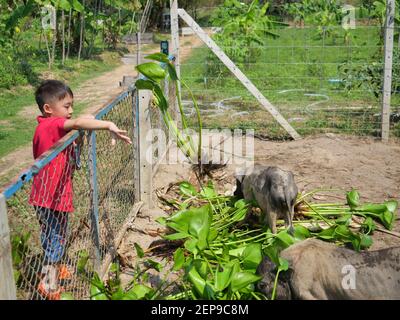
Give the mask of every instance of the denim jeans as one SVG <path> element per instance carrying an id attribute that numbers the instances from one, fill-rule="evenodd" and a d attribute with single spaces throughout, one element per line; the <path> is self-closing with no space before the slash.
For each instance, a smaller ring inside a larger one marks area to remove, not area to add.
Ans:
<path id="1" fill-rule="evenodd" d="M 62 259 L 65 252 L 67 240 L 68 217 L 69 213 L 63 212 L 55 211 L 48 208 L 39 207 L 35 206 L 36 214 L 40 224 L 41 230 L 41 244 L 44 251 L 45 258 L 44 259 L 44 264 L 51 264 L 58 263 Z"/>

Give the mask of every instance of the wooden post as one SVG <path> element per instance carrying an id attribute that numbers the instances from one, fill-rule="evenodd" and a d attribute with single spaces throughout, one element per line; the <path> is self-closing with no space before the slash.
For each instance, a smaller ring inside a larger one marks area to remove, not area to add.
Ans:
<path id="1" fill-rule="evenodd" d="M 180 64 L 180 53 L 179 51 L 180 47 L 179 36 L 179 27 L 178 4 L 178 0 L 170 0 L 170 10 L 171 32 L 171 37 L 170 54 L 175 57 L 174 63 L 178 78 L 181 79 Z M 175 117 L 174 120 L 177 121 L 179 127 L 180 120 L 177 101 L 176 90 L 175 85 L 170 81 L 169 92 L 169 96 L 168 101 L 169 99 L 170 110 L 172 110 Z M 178 85 L 179 93 L 181 93 L 181 87 L 179 82 Z"/>
<path id="2" fill-rule="evenodd" d="M 153 208 L 152 195 L 153 191 L 152 180 L 152 163 L 146 159 L 146 155 L 148 152 L 149 148 L 152 148 L 152 144 L 146 140 L 147 135 L 151 128 L 150 116 L 151 90 L 138 90 L 139 104 L 139 150 L 139 164 L 140 175 L 139 179 L 140 193 L 140 201 L 142 201 L 148 205 L 148 208 Z"/>
<path id="3" fill-rule="evenodd" d="M 238 79 L 249 91 L 260 103 L 291 136 L 295 140 L 301 139 L 301 137 L 296 131 L 276 109 L 264 96 L 232 61 L 219 47 L 202 29 L 187 13 L 184 9 L 178 9 L 178 14 L 192 29 L 198 36 L 213 52 L 224 64 Z"/>
<path id="4" fill-rule="evenodd" d="M 141 47 L 141 34 L 140 30 L 139 30 L 136 35 L 137 35 L 137 52 L 136 63 L 138 66 L 141 62 L 141 51 L 140 53 Z"/>
<path id="5" fill-rule="evenodd" d="M 8 222 L 7 211 L 5 197 L 3 194 L 0 194 L 0 300 L 16 300 L 16 289 L 14 279 L 12 260 L 11 250 L 10 233 Z"/>
<path id="6" fill-rule="evenodd" d="M 382 101 L 382 113 L 381 133 L 381 137 L 383 142 L 387 142 L 389 138 L 390 116 L 390 103 L 391 97 L 392 75 L 393 51 L 394 24 L 395 4 L 395 0 L 387 0 L 386 18 L 385 25 L 385 40 L 384 49 L 385 53 L 384 74 L 383 96 Z"/>
<path id="7" fill-rule="evenodd" d="M 134 133 L 133 140 L 133 156 L 135 160 L 134 163 L 134 181 L 140 181 L 140 170 L 139 147 L 139 95 L 138 90 L 132 91 L 132 105 Z M 135 191 L 134 195 L 135 199 L 135 202 L 138 202 L 140 198 L 140 185 L 135 184 Z"/>

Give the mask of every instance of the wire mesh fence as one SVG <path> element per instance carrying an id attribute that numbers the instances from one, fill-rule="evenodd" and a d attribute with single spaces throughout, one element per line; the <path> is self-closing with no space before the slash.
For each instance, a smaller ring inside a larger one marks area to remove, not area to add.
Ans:
<path id="1" fill-rule="evenodd" d="M 136 91 L 129 89 L 96 115 L 97 119 L 113 121 L 119 128 L 126 130 L 134 143 L 130 146 L 120 143 L 112 147 L 109 133 L 103 131 L 69 134 L 65 143 L 54 148 L 40 158 L 27 173 L 33 172 L 33 181 L 21 177 L 18 183 L 5 190 L 14 190 L 7 200 L 7 210 L 11 236 L 14 273 L 18 299 L 58 299 L 61 292 L 70 293 L 74 299 L 86 299 L 90 297 L 90 280 L 95 270 L 100 274 L 106 267 L 107 257 L 114 258 L 116 253 L 115 241 L 124 223 L 132 217 L 134 204 L 138 202 L 137 196 L 137 158 Z"/>
<path id="2" fill-rule="evenodd" d="M 247 37 L 243 35 L 245 28 L 235 30 L 232 22 L 229 26 L 216 24 L 212 18 L 218 8 L 197 9 L 197 22 L 237 66 L 286 119 L 296 131 L 302 135 L 331 132 L 355 135 L 366 135 L 379 136 L 381 129 L 381 116 L 383 85 L 384 55 L 384 28 L 375 20 L 365 18 L 356 20 L 354 29 L 347 29 L 342 26 L 333 24 L 328 26 L 299 24 L 283 16 L 273 17 L 282 23 L 270 28 L 257 29 L 251 25 Z M 201 106 L 204 126 L 208 128 L 238 128 L 243 129 L 254 128 L 258 135 L 270 138 L 288 138 L 289 136 L 254 97 L 205 44 L 198 45 L 195 34 L 180 41 L 180 52 L 191 52 L 190 56 L 181 61 L 181 78 L 189 85 Z M 399 87 L 400 69 L 398 37 L 396 35 L 393 55 L 390 135 L 400 137 L 400 110 Z M 194 111 L 188 91 L 183 90 L 183 99 L 186 105 L 186 113 L 194 119 Z M 395 36 L 399 31 L 396 26 Z"/>

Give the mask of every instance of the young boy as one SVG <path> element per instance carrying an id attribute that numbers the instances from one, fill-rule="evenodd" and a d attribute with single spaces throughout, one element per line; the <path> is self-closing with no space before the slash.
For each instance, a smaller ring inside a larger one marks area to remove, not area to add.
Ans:
<path id="1" fill-rule="evenodd" d="M 70 277 L 70 272 L 60 262 L 65 252 L 68 221 L 69 214 L 73 212 L 73 196 L 72 175 L 75 168 L 75 157 L 73 145 L 70 145 L 48 164 L 34 177 L 29 202 L 35 209 L 41 228 L 41 244 L 44 251 L 44 261 L 42 271 L 42 277 L 37 290 L 45 299 L 60 299 L 61 290 L 58 280 Z M 125 135 L 126 131 L 119 129 L 113 122 L 97 120 L 89 116 L 72 119 L 73 107 L 73 94 L 70 88 L 60 81 L 54 80 L 47 80 L 41 84 L 35 93 L 35 98 L 42 115 L 37 117 L 38 124 L 33 139 L 33 155 L 35 159 L 51 148 L 54 144 L 70 131 L 75 129 L 98 130 L 109 130 L 112 136 L 112 145 L 116 144 L 114 139 L 120 139 L 131 145 L 131 139 Z"/>

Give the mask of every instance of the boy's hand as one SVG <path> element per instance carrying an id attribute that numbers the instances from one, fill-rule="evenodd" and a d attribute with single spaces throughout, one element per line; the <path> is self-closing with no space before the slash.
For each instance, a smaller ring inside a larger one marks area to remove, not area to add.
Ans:
<path id="1" fill-rule="evenodd" d="M 120 139 L 124 141 L 129 144 L 132 144 L 132 142 L 130 138 L 127 136 L 122 134 L 127 133 L 127 131 L 119 129 L 114 123 L 110 123 L 109 130 L 111 132 L 112 138 L 112 145 L 114 146 L 116 143 L 116 139 Z"/>

